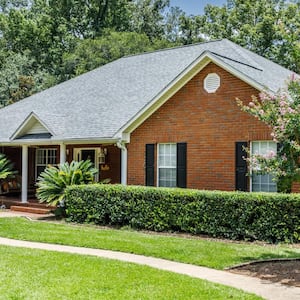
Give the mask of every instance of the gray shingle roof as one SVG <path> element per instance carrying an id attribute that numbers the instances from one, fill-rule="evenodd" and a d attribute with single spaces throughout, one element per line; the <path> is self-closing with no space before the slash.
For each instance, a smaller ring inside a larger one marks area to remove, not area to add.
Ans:
<path id="1" fill-rule="evenodd" d="M 113 62 L 27 98 L 7 107 L 0 109 L 0 143 L 8 142 L 11 137 L 30 113 L 34 112 L 53 133 L 52 140 L 87 139 L 97 139 L 114 138 L 116 133 L 135 116 L 142 109 L 146 106 L 160 93 L 169 87 L 175 80 L 182 73 L 206 51 L 213 57 L 260 85 L 275 91 L 284 85 L 284 82 L 292 72 L 225 39 L 216 41 L 169 49 L 122 58 Z"/>

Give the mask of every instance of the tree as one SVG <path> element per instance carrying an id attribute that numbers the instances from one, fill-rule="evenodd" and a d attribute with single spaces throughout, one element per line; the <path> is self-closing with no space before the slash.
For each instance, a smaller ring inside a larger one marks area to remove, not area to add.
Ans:
<path id="1" fill-rule="evenodd" d="M 0 68 L 0 107 L 10 104 L 31 95 L 36 92 L 40 91 L 55 84 L 56 82 L 55 78 L 45 71 L 36 66 L 36 62 L 30 58 L 28 53 L 23 54 L 16 54 L 12 52 L 8 54 L 2 54 Z"/>
<path id="2" fill-rule="evenodd" d="M 140 34 L 132 32 L 117 32 L 109 30 L 103 33 L 101 37 L 94 39 L 87 39 L 79 41 L 73 52 L 64 55 L 64 63 L 65 69 L 64 73 L 66 79 L 86 72 L 124 56 L 167 47 L 172 44 L 164 40 L 156 40 L 150 41 L 146 34 Z"/>
<path id="3" fill-rule="evenodd" d="M 226 5 L 220 7 L 211 5 L 207 5 L 203 16 L 193 17 L 197 27 L 204 35 L 210 39 L 228 38 L 234 42 L 276 62 L 300 74 L 300 42 L 299 38 L 300 34 L 300 1 L 276 0 L 228 0 Z"/>
<path id="4" fill-rule="evenodd" d="M 169 0 L 134 0 L 134 6 L 132 12 L 132 27 L 131 31 L 137 32 L 138 33 L 142 33 L 146 34 L 149 38 L 151 40 L 163 38 L 164 34 L 164 26 L 165 22 L 164 13 L 167 7 L 169 7 Z"/>
<path id="5" fill-rule="evenodd" d="M 281 90 L 275 94 L 264 92 L 260 94 L 259 98 L 253 97 L 250 103 L 246 106 L 240 99 L 237 104 L 246 112 L 257 118 L 268 125 L 272 131 L 271 135 L 273 139 L 278 145 L 278 153 L 270 152 L 265 155 L 250 154 L 249 160 L 250 166 L 255 172 L 262 174 L 270 173 L 274 175 L 274 179 L 278 184 L 278 190 L 282 192 L 291 192 L 291 187 L 293 182 L 300 181 L 300 92 L 300 77 L 293 75 L 288 82 L 287 88 Z"/>
<path id="6" fill-rule="evenodd" d="M 166 39 L 170 41 L 177 42 L 180 38 L 182 35 L 182 30 L 181 25 L 182 21 L 186 16 L 185 12 L 178 7 L 171 7 L 167 13 L 166 14 L 165 19 L 165 23 L 164 27 L 165 27 L 164 31 L 165 31 L 164 35 Z"/>
<path id="7" fill-rule="evenodd" d="M 0 0 L 0 12 L 3 13 L 7 13 L 13 8 L 19 8 L 17 9 L 28 7 L 29 5 L 30 0 Z"/>

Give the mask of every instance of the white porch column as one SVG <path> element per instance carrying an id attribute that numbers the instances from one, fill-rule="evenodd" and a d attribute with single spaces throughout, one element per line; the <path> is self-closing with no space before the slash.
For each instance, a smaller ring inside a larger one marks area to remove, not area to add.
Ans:
<path id="1" fill-rule="evenodd" d="M 21 199 L 22 203 L 26 203 L 28 195 L 27 196 L 28 188 L 28 146 L 26 145 L 22 145 L 22 178 L 21 195 Z"/>
<path id="2" fill-rule="evenodd" d="M 127 161 L 128 159 L 127 150 L 126 146 L 124 142 L 118 142 L 117 145 L 121 150 L 121 184 L 126 185 L 127 185 Z"/>
<path id="3" fill-rule="evenodd" d="M 65 163 L 66 161 L 66 145 L 64 144 L 60 144 L 60 164 Z"/>

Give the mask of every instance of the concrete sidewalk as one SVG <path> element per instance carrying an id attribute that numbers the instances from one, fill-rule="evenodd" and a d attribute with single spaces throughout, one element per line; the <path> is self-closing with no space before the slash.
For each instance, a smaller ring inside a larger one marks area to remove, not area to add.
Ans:
<path id="1" fill-rule="evenodd" d="M 208 268 L 202 267 L 155 258 L 132 254 L 113 251 L 95 249 L 79 247 L 67 246 L 16 240 L 4 238 L 0 238 L 0 244 L 10 246 L 45 250 L 95 256 L 109 259 L 113 259 L 142 265 L 146 265 L 155 268 L 189 276 L 229 286 L 262 296 L 263 298 L 273 300 L 300 300 L 300 288 L 281 285 L 272 283 L 255 278 L 242 275 L 233 274 L 225 271 L 221 271 Z"/>

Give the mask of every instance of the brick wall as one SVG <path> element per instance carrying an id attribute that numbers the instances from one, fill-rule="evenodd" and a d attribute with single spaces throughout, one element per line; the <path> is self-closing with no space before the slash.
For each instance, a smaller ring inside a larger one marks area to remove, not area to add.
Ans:
<path id="1" fill-rule="evenodd" d="M 257 95 L 258 91 L 211 62 L 187 84 L 131 134 L 131 141 L 128 147 L 128 184 L 145 185 L 145 143 L 168 143 L 187 142 L 187 188 L 210 189 L 235 190 L 235 141 L 263 140 L 270 139 L 270 133 L 268 128 L 257 120 L 240 110 L 235 101 L 236 97 L 249 102 L 252 95 Z M 215 94 L 208 94 L 203 88 L 203 81 L 206 75 L 215 72 L 221 77 L 221 85 Z"/>

